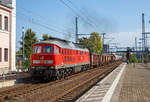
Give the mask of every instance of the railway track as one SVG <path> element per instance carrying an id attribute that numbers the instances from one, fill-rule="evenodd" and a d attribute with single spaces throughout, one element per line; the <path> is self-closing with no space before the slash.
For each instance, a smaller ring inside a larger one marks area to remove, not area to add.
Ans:
<path id="1" fill-rule="evenodd" d="M 12 80 L 16 79 L 16 73 L 12 74 L 6 74 L 0 75 L 0 82 L 6 80 Z"/>
<path id="2" fill-rule="evenodd" d="M 94 84 L 98 81 L 102 79 L 104 77 L 110 72 L 117 66 L 121 63 L 120 62 L 114 63 L 102 67 L 100 68 L 95 68 L 79 73 L 73 75 L 65 78 L 65 79 L 55 81 L 47 83 L 26 84 L 24 85 L 14 87 L 4 90 L 0 91 L 0 102 L 5 102 L 3 101 L 12 102 L 17 102 L 15 101 L 24 102 L 49 102 L 47 101 L 52 102 L 58 101 L 61 102 L 74 100 L 80 95 L 83 93 Z"/>
<path id="3" fill-rule="evenodd" d="M 4 74 L 0 75 L 0 82 L 13 80 L 20 79 L 29 79 L 30 77 L 30 75 L 26 72 L 14 72 L 16 73 L 12 73 Z"/>
<path id="4" fill-rule="evenodd" d="M 90 78 L 87 80 L 74 87 L 58 96 L 52 100 L 48 101 L 51 102 L 66 102 L 75 101 L 75 100 L 89 89 L 99 81 L 101 80 L 116 68 L 118 65 L 114 65 L 110 66 L 106 66 L 109 67 L 104 71 L 101 73 L 95 75 L 91 78 Z"/>

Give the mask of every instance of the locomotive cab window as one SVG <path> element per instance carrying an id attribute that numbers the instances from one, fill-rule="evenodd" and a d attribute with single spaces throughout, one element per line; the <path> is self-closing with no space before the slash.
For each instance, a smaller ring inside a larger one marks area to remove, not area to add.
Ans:
<path id="1" fill-rule="evenodd" d="M 44 49 L 44 53 L 53 53 L 53 46 L 45 46 Z"/>
<path id="2" fill-rule="evenodd" d="M 55 50 L 56 54 L 59 54 L 60 53 L 59 48 L 56 48 Z"/>
<path id="3" fill-rule="evenodd" d="M 63 53 L 63 48 L 62 50 L 62 55 Z"/>
<path id="4" fill-rule="evenodd" d="M 34 50 L 35 55 L 37 53 L 41 53 L 41 46 L 36 46 L 35 45 Z"/>

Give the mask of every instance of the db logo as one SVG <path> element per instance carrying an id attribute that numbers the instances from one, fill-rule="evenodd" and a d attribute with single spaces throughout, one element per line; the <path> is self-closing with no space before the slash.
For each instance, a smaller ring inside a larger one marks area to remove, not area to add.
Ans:
<path id="1" fill-rule="evenodd" d="M 43 60 L 44 58 L 44 56 L 40 56 L 40 60 Z"/>

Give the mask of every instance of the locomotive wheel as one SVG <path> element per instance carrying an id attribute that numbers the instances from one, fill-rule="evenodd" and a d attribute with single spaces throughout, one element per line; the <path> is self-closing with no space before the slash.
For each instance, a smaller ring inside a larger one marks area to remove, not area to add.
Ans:
<path id="1" fill-rule="evenodd" d="M 43 81 L 47 81 L 48 80 L 47 76 L 44 76 Z"/>
<path id="2" fill-rule="evenodd" d="M 83 66 L 81 71 L 85 71 L 86 70 L 86 66 Z"/>
<path id="3" fill-rule="evenodd" d="M 69 74 L 69 69 L 65 69 L 64 71 L 64 75 L 66 78 Z"/>
<path id="4" fill-rule="evenodd" d="M 56 71 L 56 77 L 55 75 L 56 80 L 60 80 L 61 78 L 59 71 Z"/>
<path id="5" fill-rule="evenodd" d="M 69 75 L 72 75 L 72 69 L 69 69 Z"/>
<path id="6" fill-rule="evenodd" d="M 49 76 L 45 74 L 43 74 L 43 77 L 41 79 L 44 81 L 48 81 L 49 80 Z"/>
<path id="7" fill-rule="evenodd" d="M 65 78 L 64 68 L 63 70 L 62 68 L 61 73 L 61 78 Z"/>

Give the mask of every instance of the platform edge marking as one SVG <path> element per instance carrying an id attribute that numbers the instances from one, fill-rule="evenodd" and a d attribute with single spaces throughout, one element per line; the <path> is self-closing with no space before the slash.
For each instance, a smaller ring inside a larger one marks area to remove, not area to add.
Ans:
<path id="1" fill-rule="evenodd" d="M 119 81 L 123 72 L 124 72 L 126 65 L 126 64 L 125 62 L 119 74 L 116 78 L 113 83 L 104 97 L 102 101 L 103 102 L 110 102 L 112 96 Z"/>
<path id="2" fill-rule="evenodd" d="M 87 93 L 82 96 L 77 100 L 75 101 L 77 102 L 81 102 L 86 101 L 86 100 L 96 89 L 100 87 L 101 86 L 94 86 L 94 87 L 90 89 Z M 112 71 L 113 72 L 109 74 L 103 79 L 99 82 L 97 83 L 101 84 L 105 82 L 114 72 L 116 70 Z M 121 64 L 117 67 L 123 67 L 123 64 Z M 108 87 L 108 89 L 109 89 L 109 88 Z"/>

